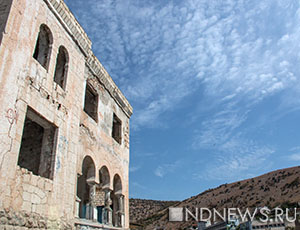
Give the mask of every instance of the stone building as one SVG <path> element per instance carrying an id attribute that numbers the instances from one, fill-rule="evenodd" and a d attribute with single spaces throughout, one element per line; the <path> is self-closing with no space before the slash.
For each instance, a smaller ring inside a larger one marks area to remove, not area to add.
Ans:
<path id="1" fill-rule="evenodd" d="M 62 0 L 0 0 L 0 181 L 0 229 L 129 229 L 128 177 L 129 155 L 129 120 L 133 109 L 91 50 L 91 42 L 82 28 Z"/>

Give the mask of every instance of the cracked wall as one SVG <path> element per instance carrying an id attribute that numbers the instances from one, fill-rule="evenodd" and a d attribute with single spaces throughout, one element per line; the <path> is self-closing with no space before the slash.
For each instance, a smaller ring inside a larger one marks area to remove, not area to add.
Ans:
<path id="1" fill-rule="evenodd" d="M 35 122 L 27 118 L 26 119 L 24 123 L 24 126 L 21 145 L 18 162 L 18 165 L 23 168 L 25 168 L 32 172 L 33 174 L 38 175 L 39 175 L 39 168 L 41 157 L 42 144 L 43 140 L 44 132 L 44 128 Z"/>
<path id="2" fill-rule="evenodd" d="M 56 138 L 57 127 L 49 122 L 45 119 L 39 115 L 29 107 L 28 107 L 24 124 L 22 137 L 20 150 L 19 152 L 18 165 L 23 168 L 27 169 L 35 175 L 51 179 L 53 179 L 53 173 L 54 167 Z"/>
<path id="3" fill-rule="evenodd" d="M 132 111 L 131 107 L 100 63 L 92 54 L 90 41 L 63 2 L 59 3 L 55 0 L 28 0 L 8 1 L 0 2 L 0 29 L 4 27 L 2 17 L 7 19 L 0 47 L 0 103 L 2 110 L 0 118 L 0 229 L 14 225 L 24 229 L 38 228 L 43 229 L 73 229 L 77 226 L 81 226 L 76 218 L 76 203 L 77 181 L 81 173 L 82 160 L 89 155 L 95 163 L 95 182 L 97 184 L 95 204 L 103 205 L 105 199 L 101 187 L 99 171 L 103 166 L 107 167 L 110 175 L 110 185 L 109 189 L 113 190 L 113 181 L 114 175 L 120 175 L 123 188 L 122 192 L 125 198 L 125 229 L 129 227 L 128 178 L 129 154 L 129 121 Z M 47 68 L 34 55 L 39 32 L 41 27 L 45 22 L 51 33 L 52 38 Z M 86 83 L 90 85 L 97 94 L 97 107 L 93 112 L 94 118 L 84 111 Z M 67 80 L 62 84 L 61 78 L 55 82 L 56 68 L 61 76 L 64 71 L 63 65 L 57 66 L 58 59 L 63 59 L 59 54 L 59 49 L 63 46 L 69 54 L 66 73 Z M 113 113 L 122 121 L 121 144 L 114 140 L 112 136 Z M 19 216 L 20 223 L 14 222 L 8 219 L 9 215 Z M 33 224 L 28 222 L 24 217 L 32 218 Z M 32 158 L 28 157 L 30 151 Z"/>

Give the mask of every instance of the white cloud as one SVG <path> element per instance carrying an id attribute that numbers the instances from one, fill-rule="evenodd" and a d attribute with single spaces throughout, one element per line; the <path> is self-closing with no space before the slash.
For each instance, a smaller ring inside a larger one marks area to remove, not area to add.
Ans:
<path id="1" fill-rule="evenodd" d="M 79 10 L 79 20 L 87 30 L 94 43 L 94 51 L 116 81 L 135 108 L 132 124 L 135 128 L 148 126 L 152 127 L 163 126 L 162 113 L 174 110 L 188 96 L 202 89 L 201 97 L 195 98 L 195 103 L 201 103 L 204 97 L 209 103 L 211 115 L 200 121 L 195 114 L 195 137 L 192 144 L 195 149 L 222 147 L 234 142 L 239 128 L 247 121 L 248 115 L 257 104 L 268 97 L 288 89 L 294 95 L 286 94 L 290 100 L 284 106 L 294 108 L 296 103 L 300 106 L 294 94 L 300 95 L 300 84 L 296 83 L 299 78 L 300 48 L 298 44 L 300 39 L 300 15 L 299 4 L 292 0 L 272 2 L 234 0 L 220 1 L 199 1 L 187 0 L 176 3 L 172 2 L 162 3 L 153 2 L 111 1 L 88 0 L 87 4 L 76 0 Z M 260 146 L 260 150 L 253 147 L 250 140 L 243 139 L 242 143 L 250 148 L 247 152 L 242 145 L 237 145 L 235 154 L 225 152 L 225 158 L 218 158 L 225 165 L 219 167 L 220 171 L 224 167 L 234 171 L 237 164 L 242 171 L 243 163 L 257 157 L 262 163 L 265 158 L 260 155 L 263 150 L 270 154 L 273 150 L 268 147 Z M 159 165 L 155 171 L 155 175 L 162 177 L 173 169 L 167 165 Z M 88 12 L 84 11 L 85 5 L 94 5 Z"/>
<path id="2" fill-rule="evenodd" d="M 291 148 L 290 151 L 292 151 L 292 152 L 300 150 L 300 146 L 295 146 Z"/>
<path id="3" fill-rule="evenodd" d="M 134 157 L 144 158 L 145 157 L 154 157 L 158 154 L 156 154 L 152 152 L 134 152 L 130 154 Z"/>
<path id="4" fill-rule="evenodd" d="M 270 161 L 270 158 L 275 151 L 272 147 L 261 146 L 260 144 L 238 137 L 234 137 L 229 141 L 225 143 L 221 146 L 217 148 L 218 153 L 217 161 L 212 162 L 207 165 L 204 172 L 201 172 L 201 175 L 197 174 L 195 176 L 202 179 L 211 180 L 217 180 L 231 182 L 240 179 L 245 179 L 251 177 L 260 173 L 265 173 L 272 165 L 272 161 Z"/>
<path id="5" fill-rule="evenodd" d="M 174 109 L 188 96 L 199 90 L 200 86 L 205 89 L 204 97 L 210 97 L 214 100 L 224 99 L 224 103 L 233 100 L 240 101 L 245 99 L 247 103 L 254 104 L 271 95 L 292 86 L 299 72 L 291 63 L 300 62 L 298 41 L 300 40 L 299 10 L 299 4 L 291 0 L 280 2 L 264 2 L 254 1 L 250 3 L 242 0 L 212 1 L 200 1 L 188 0 L 175 3 L 171 1 L 166 3 L 152 2 L 143 3 L 126 0 L 122 1 L 105 1 L 89 0 L 85 2 L 75 1 L 79 6 L 79 18 L 94 42 L 94 51 L 111 74 L 135 108 L 135 112 L 132 121 L 133 127 L 137 127 L 161 125 L 161 114 Z M 84 11 L 86 5 L 94 5 L 88 12 Z M 229 95 L 235 95 L 232 99 Z"/>
<path id="6" fill-rule="evenodd" d="M 133 187 L 145 190 L 147 189 L 147 187 L 137 182 L 132 182 L 130 183 Z"/>
<path id="7" fill-rule="evenodd" d="M 155 170 L 154 173 L 155 175 L 162 178 L 165 174 L 165 170 L 162 166 L 158 166 Z"/>
<path id="8" fill-rule="evenodd" d="M 295 146 L 290 149 L 291 154 L 289 156 L 288 154 L 288 159 L 292 161 L 296 161 L 296 162 L 300 161 L 300 154 L 299 149 L 300 151 L 300 146 Z"/>
<path id="9" fill-rule="evenodd" d="M 179 159 L 178 161 L 177 161 L 173 163 L 169 163 L 160 165 L 154 170 L 154 174 L 159 177 L 163 178 L 166 174 L 171 173 L 173 173 L 181 164 Z"/>
<path id="10" fill-rule="evenodd" d="M 138 166 L 130 166 L 129 171 L 130 172 L 132 173 L 137 171 L 142 167 Z"/>
<path id="11" fill-rule="evenodd" d="M 223 109 L 220 105 L 220 112 L 216 113 L 213 117 L 208 118 L 210 119 L 204 120 L 201 124 L 201 129 L 195 133 L 193 142 L 192 146 L 196 149 L 205 148 L 215 146 L 219 146 L 223 144 L 230 139 L 235 132 L 238 127 L 247 119 L 247 115 L 249 111 L 246 107 L 241 111 L 235 108 L 237 104 L 233 103 L 234 104 L 227 104 Z"/>
<path id="12" fill-rule="evenodd" d="M 300 159 L 300 153 L 297 153 L 293 154 L 287 157 L 291 160 L 294 161 L 298 161 L 299 163 Z"/>

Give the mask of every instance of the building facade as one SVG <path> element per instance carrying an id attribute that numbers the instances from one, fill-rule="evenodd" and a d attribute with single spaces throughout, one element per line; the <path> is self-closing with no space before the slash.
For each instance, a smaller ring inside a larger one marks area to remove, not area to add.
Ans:
<path id="1" fill-rule="evenodd" d="M 82 28 L 62 0 L 0 0 L 0 104 L 2 109 L 0 119 L 0 229 L 129 229 L 128 177 L 129 159 L 129 121 L 133 109 L 91 50 L 91 42 Z"/>

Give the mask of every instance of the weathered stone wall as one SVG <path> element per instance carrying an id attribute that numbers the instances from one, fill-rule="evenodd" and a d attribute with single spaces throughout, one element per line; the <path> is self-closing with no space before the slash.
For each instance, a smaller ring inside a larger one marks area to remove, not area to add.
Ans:
<path id="1" fill-rule="evenodd" d="M 82 163 L 85 156 L 89 156 L 94 160 L 96 175 L 95 181 L 99 183 L 99 171 L 102 166 L 107 166 L 110 176 L 110 189 L 113 190 L 113 177 L 118 174 L 122 181 L 122 193 L 125 197 L 125 228 L 129 228 L 128 177 L 129 153 L 129 120 L 132 110 L 129 104 L 100 63 L 92 54 L 90 41 L 73 16 L 62 1 L 52 0 L 13 0 L 0 48 L 0 112 L 0 202 L 0 229 L 12 229 L 13 224 L 7 215 L 21 215 L 20 219 L 27 215 L 33 218 L 39 219 L 43 222 L 60 223 L 55 229 L 68 229 L 75 226 L 77 178 L 82 172 Z M 34 174 L 18 165 L 19 154 L 21 146 L 24 122 L 29 107 L 50 123 L 57 127 L 57 132 L 55 136 L 53 177 L 49 179 Z M 46 70 L 33 56 L 40 27 L 44 23 L 51 31 L 53 39 L 49 61 L 49 66 Z M 54 81 L 54 76 L 57 56 L 62 45 L 66 48 L 69 54 L 68 73 L 64 90 Z M 98 94 L 97 122 L 83 111 L 86 83 L 87 79 Z M 122 120 L 122 141 L 120 145 L 111 137 L 113 112 Z M 44 225 L 37 227 L 40 223 L 36 220 L 37 224 L 33 228 L 42 230 Z M 26 229 L 31 227 L 27 226 L 14 225 Z"/>
<path id="2" fill-rule="evenodd" d="M 113 179 L 116 174 L 120 175 L 122 179 L 122 184 L 123 188 L 122 192 L 125 196 L 125 202 L 126 224 L 129 224 L 129 202 L 128 177 L 129 155 L 129 120 L 127 116 L 114 100 L 111 100 L 111 96 L 109 93 L 101 83 L 91 72 L 87 66 L 85 72 L 85 77 L 90 85 L 92 85 L 97 94 L 99 99 L 98 104 L 98 121 L 96 122 L 87 114 L 83 111 L 81 112 L 80 125 L 80 138 L 78 147 L 78 151 L 80 155 L 80 160 L 77 162 L 82 162 L 85 156 L 87 155 L 91 156 L 97 166 L 96 170 L 97 173 L 104 165 L 107 167 L 110 175 L 110 189 L 113 190 Z M 122 122 L 122 140 L 120 144 L 112 138 L 113 113 L 115 113 Z M 81 174 L 81 164 L 77 164 L 77 172 Z M 98 172 L 96 175 L 96 181 L 100 183 Z"/>
<path id="3" fill-rule="evenodd" d="M 30 213 L 22 211 L 20 212 L 16 212 L 12 210 L 8 209 L 4 209 L 0 210 L 0 230 L 8 230 L 12 229 L 17 230 L 28 230 L 32 229 L 39 230 L 46 230 L 46 229 L 50 230 L 55 230 L 59 229 L 64 230 L 70 230 L 74 229 L 73 223 L 69 223 L 65 220 L 55 219 L 51 219 L 47 217 L 34 213 Z"/>

